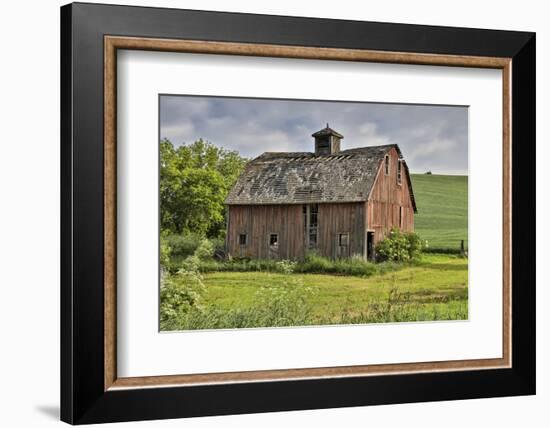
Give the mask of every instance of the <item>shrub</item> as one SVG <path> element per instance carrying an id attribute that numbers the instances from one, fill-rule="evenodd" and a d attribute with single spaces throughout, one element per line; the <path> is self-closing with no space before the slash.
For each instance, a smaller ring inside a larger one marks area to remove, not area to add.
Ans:
<path id="1" fill-rule="evenodd" d="M 168 271 L 169 269 L 170 264 L 171 248 L 165 238 L 161 237 L 160 242 L 160 265 L 162 270 L 164 271 Z"/>
<path id="2" fill-rule="evenodd" d="M 366 261 L 360 256 L 354 256 L 350 258 L 345 258 L 333 260 L 320 256 L 315 253 L 311 253 L 306 256 L 304 261 L 296 265 L 295 270 L 296 272 L 307 273 L 328 273 L 345 275 L 364 276 L 370 276 L 378 270 L 373 264 Z"/>
<path id="3" fill-rule="evenodd" d="M 332 271 L 332 261 L 313 252 L 312 252 L 307 254 L 304 260 L 298 267 L 298 272 L 309 273 L 317 273 L 328 272 Z"/>
<path id="4" fill-rule="evenodd" d="M 193 255 L 199 259 L 200 260 L 207 260 L 212 258 L 214 253 L 214 245 L 207 239 L 202 239 L 200 242 L 199 246 L 195 250 Z"/>
<path id="5" fill-rule="evenodd" d="M 213 248 L 213 257 L 219 260 L 222 260 L 226 258 L 226 254 L 225 239 L 224 237 L 219 237 L 215 238 L 211 238 L 210 241 L 212 242 Z"/>
<path id="6" fill-rule="evenodd" d="M 376 253 L 379 261 L 410 262 L 418 259 L 425 245 L 425 241 L 422 241 L 418 235 L 414 233 L 403 233 L 397 228 L 391 229 L 386 238 L 378 243 L 376 247 Z"/>
<path id="7" fill-rule="evenodd" d="M 409 232 L 404 234 L 408 242 L 409 246 L 408 250 L 409 256 L 409 260 L 416 260 L 420 259 L 422 251 L 426 248 L 428 244 L 426 240 L 422 240 L 418 234 L 411 232 Z"/>
<path id="8" fill-rule="evenodd" d="M 177 259 L 181 260 L 189 256 L 193 255 L 199 246 L 202 239 L 199 235 L 195 234 L 188 234 L 171 234 L 166 236 L 165 240 L 167 244 L 171 249 L 171 255 L 172 259 Z"/>
<path id="9" fill-rule="evenodd" d="M 276 263 L 276 267 L 278 272 L 286 274 L 292 274 L 294 271 L 296 267 L 297 263 L 289 260 L 281 260 L 277 262 Z"/>
<path id="10" fill-rule="evenodd" d="M 283 285 L 273 287 L 262 286 L 255 295 L 254 304 L 248 307 L 240 307 L 228 310 L 215 306 L 193 308 L 188 314 L 183 323 L 178 325 L 177 329 L 209 329 L 232 328 L 274 327 L 307 325 L 313 323 L 311 299 L 308 297 L 314 292 L 310 288 L 304 287 L 301 279 L 294 279 L 290 281 L 285 281 Z"/>
<path id="11" fill-rule="evenodd" d="M 376 266 L 366 261 L 360 256 L 355 255 L 350 258 L 334 260 L 334 269 L 335 273 L 346 275 L 361 276 L 369 276 L 373 274 L 377 271 Z"/>
<path id="12" fill-rule="evenodd" d="M 193 308 L 197 308 L 205 289 L 202 277 L 193 261 L 190 260 L 186 267 L 181 269 L 175 274 L 165 274 L 162 278 L 160 290 L 160 320 L 161 328 L 166 330 L 177 329 L 179 325 L 186 322 L 186 317 Z"/>

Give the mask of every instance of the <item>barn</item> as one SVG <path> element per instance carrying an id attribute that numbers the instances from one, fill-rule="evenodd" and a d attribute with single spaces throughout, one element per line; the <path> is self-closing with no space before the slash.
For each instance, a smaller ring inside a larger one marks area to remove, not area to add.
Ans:
<path id="1" fill-rule="evenodd" d="M 342 135 L 330 128 L 327 123 L 326 128 L 314 133 L 314 152 L 266 152 L 249 162 L 227 197 L 227 223 L 226 246 L 229 257 L 238 257 L 288 259 L 302 259 L 310 250 L 332 259 L 357 255 L 369 260 L 375 257 L 374 250 L 376 243 L 382 239 L 391 228 L 396 227 L 404 231 L 413 231 L 416 206 L 408 168 L 400 150 L 396 144 L 373 146 L 341 150 Z"/>

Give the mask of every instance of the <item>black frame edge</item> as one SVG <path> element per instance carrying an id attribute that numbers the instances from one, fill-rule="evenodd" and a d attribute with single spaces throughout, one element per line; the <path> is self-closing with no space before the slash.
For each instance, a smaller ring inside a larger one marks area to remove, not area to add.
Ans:
<path id="1" fill-rule="evenodd" d="M 533 32 L 527 41 L 512 59 L 512 232 L 512 357 L 513 367 L 522 378 L 526 389 L 531 394 L 536 394 L 536 215 L 536 36 Z"/>
<path id="2" fill-rule="evenodd" d="M 60 163 L 61 167 L 60 178 L 60 228 L 61 232 L 60 243 L 60 275 L 61 283 L 60 320 L 61 324 L 60 345 L 60 383 L 60 417 L 63 422 L 74 423 L 73 359 L 72 338 L 73 333 L 72 264 L 72 122 L 72 102 L 73 98 L 72 85 L 72 64 L 73 60 L 72 49 L 72 5 L 61 6 L 60 13 L 61 32 L 60 37 L 60 106 L 61 110 L 60 121 L 61 144 L 60 149 Z"/>
<path id="3" fill-rule="evenodd" d="M 121 25 L 114 31 L 109 31 L 110 35 L 162 38 L 182 38 L 180 33 L 186 33 L 185 38 L 191 40 L 203 40 L 251 43 L 260 43 L 265 34 L 269 34 L 269 44 L 367 49 L 386 51 L 396 51 L 395 44 L 401 44 L 400 52 L 427 53 L 504 57 L 513 57 L 525 44 L 534 33 L 523 31 L 514 31 L 415 24 L 361 21 L 345 19 L 313 18 L 307 17 L 173 8 L 74 2 L 74 10 L 88 17 L 89 21 L 102 25 L 101 18 L 109 17 L 111 25 L 116 24 L 115 17 L 119 17 Z M 166 24 L 162 30 L 162 36 L 155 28 L 156 20 L 163 20 Z M 201 22 L 210 21 L 213 28 L 202 27 Z M 455 42 L 460 38 L 461 42 L 459 47 Z M 147 15 L 155 18 L 146 20 Z M 186 29 L 180 28 L 184 22 Z"/>

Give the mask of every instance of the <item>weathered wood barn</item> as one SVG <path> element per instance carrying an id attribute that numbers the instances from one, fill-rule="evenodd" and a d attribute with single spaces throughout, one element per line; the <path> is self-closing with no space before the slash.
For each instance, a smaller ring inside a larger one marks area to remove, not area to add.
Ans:
<path id="1" fill-rule="evenodd" d="M 337 258 L 358 255 L 366 259 L 373 259 L 375 246 L 393 226 L 405 231 L 413 231 L 416 206 L 408 168 L 397 145 L 372 146 L 345 150 L 340 150 L 342 136 L 327 125 L 326 129 L 313 133 L 315 152 L 267 152 L 250 161 L 227 197 L 227 251 L 230 256 L 258 258 L 301 259 L 309 251 L 313 250 L 326 257 Z"/>

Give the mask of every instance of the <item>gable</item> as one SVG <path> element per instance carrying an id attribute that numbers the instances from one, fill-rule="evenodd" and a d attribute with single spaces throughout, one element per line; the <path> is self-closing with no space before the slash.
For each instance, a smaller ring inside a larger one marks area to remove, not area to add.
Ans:
<path id="1" fill-rule="evenodd" d="M 388 151 L 381 162 L 379 168 L 376 178 L 369 195 L 369 200 L 407 206 L 409 201 L 415 213 L 417 212 L 416 202 L 414 196 L 410 174 L 407 163 L 403 158 L 398 146 Z M 401 182 L 398 181 L 398 173 L 399 163 L 401 166 Z M 389 173 L 386 175 L 386 156 L 388 159 Z"/>

